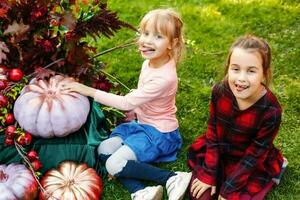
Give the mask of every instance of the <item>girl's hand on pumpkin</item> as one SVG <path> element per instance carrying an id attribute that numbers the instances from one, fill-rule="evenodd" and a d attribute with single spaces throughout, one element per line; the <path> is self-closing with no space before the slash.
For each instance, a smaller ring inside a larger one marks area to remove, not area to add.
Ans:
<path id="1" fill-rule="evenodd" d="M 76 82 L 67 82 L 69 83 L 64 83 L 61 88 L 62 90 L 70 92 L 76 92 L 81 94 L 85 96 L 88 96 L 93 97 L 96 90 L 94 88 L 86 86 L 86 85 Z"/>
<path id="2" fill-rule="evenodd" d="M 196 178 L 192 183 L 191 190 L 192 196 L 197 198 L 197 199 L 201 197 L 201 196 L 206 190 L 211 188 L 211 197 L 214 193 L 215 195 L 216 190 L 216 186 L 213 186 L 205 183 Z"/>

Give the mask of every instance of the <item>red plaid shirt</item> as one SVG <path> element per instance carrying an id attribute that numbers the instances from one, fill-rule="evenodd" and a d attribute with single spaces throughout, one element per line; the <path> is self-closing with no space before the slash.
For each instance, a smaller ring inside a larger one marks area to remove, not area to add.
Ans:
<path id="1" fill-rule="evenodd" d="M 190 147 L 188 154 L 188 164 L 192 170 L 196 173 L 196 177 L 203 182 L 212 185 L 219 185 L 221 196 L 228 199 L 238 199 L 241 193 L 248 193 L 252 195 L 263 189 L 268 182 L 273 178 L 279 176 L 283 161 L 283 157 L 279 150 L 274 147 L 273 141 L 278 132 L 281 120 L 281 108 L 276 98 L 268 88 L 267 93 L 254 104 L 246 110 L 239 110 L 237 102 L 229 87 L 228 82 L 216 85 L 213 89 L 210 107 L 210 116 L 206 133 L 202 136 L 198 137 Z"/>

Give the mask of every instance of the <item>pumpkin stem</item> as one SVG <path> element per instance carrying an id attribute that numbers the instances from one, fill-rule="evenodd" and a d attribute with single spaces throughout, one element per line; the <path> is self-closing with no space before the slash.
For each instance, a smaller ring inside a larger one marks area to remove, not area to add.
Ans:
<path id="1" fill-rule="evenodd" d="M 72 187 L 73 186 L 75 182 L 74 179 L 69 179 L 66 184 L 68 188 L 69 187 Z"/>
<path id="2" fill-rule="evenodd" d="M 6 182 L 8 178 L 8 175 L 6 173 L 5 174 L 3 170 L 0 170 L 0 182 Z"/>

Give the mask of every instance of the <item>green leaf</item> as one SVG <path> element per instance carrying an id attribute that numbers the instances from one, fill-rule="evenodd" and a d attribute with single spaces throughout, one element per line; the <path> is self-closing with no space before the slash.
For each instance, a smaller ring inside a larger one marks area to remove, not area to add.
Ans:
<path id="1" fill-rule="evenodd" d="M 87 21 L 92 18 L 95 14 L 96 13 L 90 12 L 83 14 L 83 19 L 81 20 L 86 21 Z"/>
<path id="2" fill-rule="evenodd" d="M 0 120 L 2 125 L 5 125 L 5 117 L 4 116 L 0 116 Z"/>
<path id="3" fill-rule="evenodd" d="M 40 178 L 42 175 L 42 173 L 38 171 L 34 173 L 36 174 L 35 175 Z"/>
<path id="4" fill-rule="evenodd" d="M 4 115 L 6 115 L 8 112 L 7 108 L 1 108 L 1 113 Z"/>
<path id="5" fill-rule="evenodd" d="M 61 25 L 62 26 L 59 26 L 58 30 L 60 31 L 58 32 L 66 33 L 70 30 L 65 26 Z"/>

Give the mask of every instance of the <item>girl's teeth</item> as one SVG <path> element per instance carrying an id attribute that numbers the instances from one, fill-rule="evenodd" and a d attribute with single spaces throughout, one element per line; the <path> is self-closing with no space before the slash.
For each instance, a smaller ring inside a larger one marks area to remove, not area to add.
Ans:
<path id="1" fill-rule="evenodd" d="M 247 86 L 236 85 L 238 91 L 243 91 L 241 90 L 247 89 Z"/>

